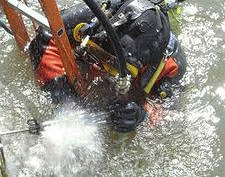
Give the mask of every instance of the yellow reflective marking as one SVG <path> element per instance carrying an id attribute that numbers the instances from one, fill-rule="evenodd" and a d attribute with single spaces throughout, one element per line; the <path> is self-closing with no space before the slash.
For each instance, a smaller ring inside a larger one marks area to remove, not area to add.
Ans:
<path id="1" fill-rule="evenodd" d="M 152 88 L 159 76 L 163 69 L 165 65 L 165 63 L 164 58 L 163 58 L 160 63 L 157 69 L 147 85 L 144 89 L 144 91 L 148 94 L 149 94 Z"/>
<path id="2" fill-rule="evenodd" d="M 128 63 L 126 63 L 126 66 L 129 71 L 130 71 L 133 78 L 137 76 L 138 72 L 138 68 L 137 68 L 134 66 Z"/>

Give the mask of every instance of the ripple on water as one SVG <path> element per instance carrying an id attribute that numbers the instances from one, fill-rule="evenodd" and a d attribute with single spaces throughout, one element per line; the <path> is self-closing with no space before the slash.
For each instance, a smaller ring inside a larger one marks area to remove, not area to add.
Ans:
<path id="1" fill-rule="evenodd" d="M 224 17 L 225 3 L 220 7 L 215 8 L 218 1 L 206 1 L 206 3 L 198 2 L 189 2 L 184 5 L 184 24 L 179 37 L 187 57 L 188 67 L 182 84 L 185 88 L 179 103 L 182 109 L 177 109 L 176 104 L 173 110 L 169 110 L 167 115 L 157 127 L 148 127 L 148 123 L 144 122 L 136 131 L 126 134 L 118 134 L 109 130 L 103 130 L 98 121 L 93 121 L 100 116 L 80 108 L 72 109 L 69 105 L 59 108 L 54 120 L 48 122 L 54 125 L 46 127 L 40 136 L 25 134 L 4 137 L 3 142 L 5 146 L 4 150 L 7 158 L 7 165 L 12 176 L 137 176 L 211 176 L 211 171 L 215 170 L 222 158 L 218 132 L 217 131 L 221 118 L 218 112 L 224 113 L 225 88 L 223 76 L 224 55 L 220 54 L 224 51 L 224 36 L 225 26 Z M 18 53 L 11 54 L 13 49 L 12 38 L 0 29 L 1 66 L 1 71 L 9 75 L 14 77 L 8 77 L 9 83 L 4 82 L 0 87 L 1 91 L 0 103 L 2 111 L 1 126 L 6 130 L 19 127 L 31 114 L 26 107 L 31 103 L 39 112 L 45 112 L 48 108 L 50 101 L 46 100 L 44 92 L 38 92 L 33 83 L 29 82 L 30 78 L 24 78 L 29 70 L 22 68 L 26 63 L 20 57 Z M 33 102 L 27 101 L 27 106 L 19 95 L 26 97 Z M 217 110 L 221 104 L 223 109 Z M 19 90 L 21 92 L 15 92 L 15 88 Z M 46 115 L 42 120 L 48 119 Z M 65 3 L 60 0 L 61 5 Z"/>

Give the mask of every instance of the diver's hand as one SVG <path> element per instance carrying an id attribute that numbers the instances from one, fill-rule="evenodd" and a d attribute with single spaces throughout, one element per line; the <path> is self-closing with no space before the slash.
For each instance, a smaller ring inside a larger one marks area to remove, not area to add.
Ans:
<path id="1" fill-rule="evenodd" d="M 117 131 L 122 132 L 126 132 L 134 130 L 138 125 L 140 123 L 144 120 L 145 116 L 145 112 L 140 108 L 142 107 L 138 106 L 135 102 L 127 102 L 125 103 L 116 103 L 113 108 L 111 115 L 111 120 L 113 128 Z"/>

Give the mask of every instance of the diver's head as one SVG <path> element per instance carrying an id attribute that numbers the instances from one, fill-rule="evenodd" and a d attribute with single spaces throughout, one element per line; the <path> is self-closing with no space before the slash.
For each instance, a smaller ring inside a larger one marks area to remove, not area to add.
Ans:
<path id="1" fill-rule="evenodd" d="M 145 11 L 136 19 L 134 20 L 128 28 L 129 28 L 124 35 L 120 37 L 122 45 L 128 55 L 128 59 L 131 56 L 133 59 L 134 57 L 143 64 L 150 64 L 159 63 L 162 57 L 168 43 L 170 35 L 170 25 L 168 19 L 168 17 L 162 12 L 158 9 L 153 8 Z"/>
<path id="2" fill-rule="evenodd" d="M 133 130 L 143 121 L 146 116 L 146 113 L 134 102 L 128 102 L 124 103 L 118 103 L 114 104 L 113 108 L 110 115 L 111 122 L 113 129 L 119 132 L 128 132 Z"/>

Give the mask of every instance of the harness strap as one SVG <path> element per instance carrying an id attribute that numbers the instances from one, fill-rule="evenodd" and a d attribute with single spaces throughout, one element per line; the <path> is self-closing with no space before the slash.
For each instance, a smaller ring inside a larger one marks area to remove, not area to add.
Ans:
<path id="1" fill-rule="evenodd" d="M 153 86 L 156 82 L 162 71 L 164 67 L 166 62 L 164 58 L 163 58 L 160 63 L 157 69 L 153 75 L 149 82 L 144 89 L 144 91 L 148 94 L 149 94 Z"/>
<path id="2" fill-rule="evenodd" d="M 172 78 L 176 77 L 179 73 L 180 71 L 179 66 L 176 61 L 175 58 L 171 57 L 167 57 L 166 60 L 164 57 L 161 61 L 157 69 L 148 83 L 144 89 L 144 91 L 148 94 L 149 94 L 153 86 L 164 77 L 168 78 Z"/>

